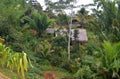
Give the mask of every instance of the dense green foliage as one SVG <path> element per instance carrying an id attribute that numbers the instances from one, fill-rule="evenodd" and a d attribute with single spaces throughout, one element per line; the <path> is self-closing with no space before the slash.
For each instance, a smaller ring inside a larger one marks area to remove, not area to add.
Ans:
<path id="1" fill-rule="evenodd" d="M 120 17 L 119 13 L 120 15 L 120 10 L 119 1 L 115 0 L 111 1 L 112 0 L 108 1 L 110 0 L 106 1 L 108 0 L 95 0 L 95 2 L 97 6 L 98 9 L 94 9 L 94 11 L 95 15 L 93 15 L 97 18 L 95 18 L 95 22 L 92 24 L 97 27 L 92 28 L 94 27 L 91 28 L 95 30 L 94 32 L 98 34 L 99 34 L 101 40 L 105 40 L 103 39 L 109 40 L 113 42 L 115 42 L 119 41 L 120 37 L 119 39 L 120 27 L 119 29 L 120 25 Z M 100 8 L 102 9 L 99 9 Z"/>
<path id="2" fill-rule="evenodd" d="M 70 18 L 65 14 L 58 14 L 58 16 L 56 22 L 58 25 L 68 25 L 69 23 Z"/>
<path id="3" fill-rule="evenodd" d="M 4 44 L 0 44 L 0 64 L 2 68 L 7 67 L 12 70 L 16 73 L 16 71 L 18 72 L 18 76 L 22 75 L 23 78 L 30 79 L 42 79 L 42 74 L 46 71 L 56 71 L 54 70 L 62 71 L 70 73 L 70 75 L 65 75 L 59 78 L 68 79 L 120 79 L 120 41 L 120 36 L 119 38 L 120 32 L 120 4 L 119 0 L 94 0 L 94 5 L 96 5 L 97 9 L 93 8 L 93 13 L 89 14 L 85 7 L 80 8 L 80 10 L 74 15 L 73 19 L 78 20 L 78 25 L 81 26 L 85 26 L 86 30 L 87 30 L 88 40 L 85 44 L 81 45 L 80 42 L 71 40 L 70 53 L 71 51 L 71 59 L 69 60 L 67 59 L 68 35 L 68 27 L 70 22 L 70 18 L 71 16 L 66 14 L 62 8 L 64 7 L 64 9 L 72 8 L 73 6 L 69 4 L 74 0 L 60 0 L 57 2 L 52 2 L 49 0 L 45 0 L 47 6 L 46 11 L 42 11 L 42 8 L 40 4 L 33 5 L 32 1 L 27 3 L 25 0 L 1 0 L 0 5 L 0 38 L 1 36 L 5 40 Z M 62 36 L 62 35 L 54 37 L 54 34 L 62 30 L 63 29 L 67 29 L 66 33 Z M 47 28 L 55 28 L 55 33 L 53 34 L 48 34 L 46 31 Z M 78 29 L 75 24 L 72 28 Z M 59 69 L 54 69 L 57 67 Z M 1 38 L 0 41 L 1 43 Z M 4 41 L 3 39 L 2 42 Z M 30 65 L 29 67 L 27 66 Z"/>

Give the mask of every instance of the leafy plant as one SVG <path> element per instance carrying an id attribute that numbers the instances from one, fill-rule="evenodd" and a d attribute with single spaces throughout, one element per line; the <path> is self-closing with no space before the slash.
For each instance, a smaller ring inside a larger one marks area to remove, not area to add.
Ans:
<path id="1" fill-rule="evenodd" d="M 112 43 L 108 41 L 104 41 L 103 45 L 102 43 L 103 47 L 103 50 L 101 59 L 98 60 L 101 62 L 101 65 L 98 66 L 98 70 L 104 78 L 109 79 L 117 78 L 118 79 L 120 78 L 119 74 L 120 64 L 119 60 L 120 60 L 119 56 L 120 50 L 120 42 L 116 43 Z"/>
<path id="2" fill-rule="evenodd" d="M 106 68 L 109 73 L 111 72 L 110 76 L 111 75 L 111 77 L 120 78 L 119 73 L 118 73 L 120 68 L 120 63 L 119 60 L 120 60 L 120 58 L 119 58 L 119 53 L 120 53 L 120 42 L 117 43 L 114 43 L 114 44 L 111 43 L 107 41 L 104 41 L 104 43 L 103 43 L 104 52 L 102 57 L 103 57 L 103 60 L 104 62 L 102 62 L 103 65 Z M 112 72 L 111 71 L 112 71 Z"/>
<path id="3" fill-rule="evenodd" d="M 1 63 L 0 64 L 3 66 L 8 67 L 12 70 L 17 70 L 18 74 L 22 73 L 20 74 L 22 74 L 22 78 L 25 78 L 24 72 L 28 70 L 28 62 L 27 57 L 25 52 L 19 53 L 12 51 L 12 49 L 11 49 L 8 47 L 7 47 L 1 43 L 0 44 L 0 59 Z"/>
<path id="4" fill-rule="evenodd" d="M 117 40 L 117 43 L 120 39 L 119 35 L 120 33 L 120 27 L 119 29 L 120 23 L 120 17 L 119 13 L 120 15 L 120 10 L 119 1 L 117 0 L 94 0 L 95 3 L 97 7 L 98 8 L 93 10 L 93 11 L 95 14 L 95 21 L 92 23 L 94 27 L 91 28 L 95 30 L 92 32 L 94 32 L 99 35 L 100 39 L 102 40 L 106 39 L 107 40 L 111 40 L 109 41 L 116 42 Z"/>
<path id="5" fill-rule="evenodd" d="M 31 17 L 32 21 L 34 25 L 34 26 L 38 32 L 38 36 L 41 36 L 43 33 L 47 28 L 50 24 L 51 23 L 46 14 L 42 13 L 41 15 L 38 13 L 36 13 L 34 12 Z M 33 26 L 32 25 L 32 27 L 33 27 Z"/>
<path id="6" fill-rule="evenodd" d="M 46 40 L 45 39 L 42 43 L 41 49 L 41 53 L 44 58 L 46 58 L 51 55 L 51 51 L 52 53 L 51 48 L 51 44 Z"/>
<path id="7" fill-rule="evenodd" d="M 79 69 L 74 75 L 75 78 L 78 79 L 92 79 L 93 73 L 91 69 L 90 70 L 90 66 L 84 65 L 80 68 Z"/>

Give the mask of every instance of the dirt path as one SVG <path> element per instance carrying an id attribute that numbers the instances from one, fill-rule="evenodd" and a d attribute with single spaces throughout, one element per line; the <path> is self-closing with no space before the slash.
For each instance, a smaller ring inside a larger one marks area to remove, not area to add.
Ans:
<path id="1" fill-rule="evenodd" d="M 44 72 L 43 72 L 42 76 L 46 79 L 58 79 L 54 72 L 55 71 L 46 71 Z"/>
<path id="2" fill-rule="evenodd" d="M 4 75 L 0 72 L 0 79 L 11 79 L 9 78 L 8 77 Z"/>

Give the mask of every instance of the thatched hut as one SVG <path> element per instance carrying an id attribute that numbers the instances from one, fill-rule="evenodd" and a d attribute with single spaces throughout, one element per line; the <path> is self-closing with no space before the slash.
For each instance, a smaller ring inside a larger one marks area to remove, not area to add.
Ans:
<path id="1" fill-rule="evenodd" d="M 86 29 L 72 29 L 71 32 L 71 38 L 74 42 L 74 40 L 80 42 L 87 42 L 88 41 L 87 32 L 86 34 Z"/>

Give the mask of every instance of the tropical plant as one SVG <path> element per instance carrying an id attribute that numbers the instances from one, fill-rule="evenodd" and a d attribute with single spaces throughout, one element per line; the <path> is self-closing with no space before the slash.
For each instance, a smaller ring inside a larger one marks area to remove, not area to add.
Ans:
<path id="1" fill-rule="evenodd" d="M 102 56 L 99 60 L 101 64 L 99 64 L 97 68 L 98 68 L 99 74 L 100 72 L 102 76 L 106 79 L 112 79 L 116 78 L 119 79 L 120 78 L 119 74 L 120 76 L 119 72 L 120 66 L 120 61 L 119 63 L 120 57 L 119 59 L 120 47 L 120 42 L 114 44 L 109 42 L 110 41 L 103 41 L 105 42 L 101 45 L 103 45 L 103 49 Z"/>
<path id="2" fill-rule="evenodd" d="M 52 51 L 51 48 L 51 44 L 46 40 L 45 40 L 41 43 L 41 47 L 38 48 L 42 50 L 40 51 L 43 57 L 43 58 L 47 58 L 51 55 Z"/>
<path id="3" fill-rule="evenodd" d="M 109 40 L 113 42 L 119 41 L 120 37 L 119 39 L 120 28 L 119 27 L 120 23 L 119 25 L 120 19 L 120 14 L 119 16 L 120 11 L 119 6 L 119 1 L 113 0 L 94 0 L 97 7 L 98 8 L 93 10 L 93 11 L 95 14 L 95 22 L 93 22 L 93 26 L 95 26 L 91 28 L 95 30 L 93 31 L 98 34 L 101 40 L 105 40 L 103 39 Z"/>
<path id="4" fill-rule="evenodd" d="M 24 72 L 27 71 L 28 67 L 28 62 L 27 58 L 26 53 L 22 52 L 23 53 L 16 53 L 11 50 L 13 49 L 11 49 L 8 47 L 7 47 L 1 43 L 0 44 L 0 59 L 1 63 L 0 64 L 5 67 L 8 67 L 12 70 L 17 70 L 18 74 L 20 74 L 21 72 L 22 78 L 25 78 Z"/>
<path id="5" fill-rule="evenodd" d="M 79 69 L 74 75 L 75 79 L 92 79 L 94 73 L 93 72 L 90 68 L 90 66 L 84 65 L 80 68 Z"/>
<path id="6" fill-rule="evenodd" d="M 68 16 L 66 15 L 68 14 L 58 14 L 56 22 L 58 25 L 63 26 L 68 25 L 70 21 L 70 17 Z"/>
<path id="7" fill-rule="evenodd" d="M 35 11 L 35 12 L 32 13 L 30 17 L 28 16 L 23 17 L 23 21 L 26 20 L 28 22 L 29 25 L 27 26 L 27 28 L 35 29 L 38 32 L 38 36 L 41 36 L 42 34 L 44 34 L 44 31 L 47 29 L 51 22 L 45 13 L 40 14 Z M 30 25 L 30 26 L 29 26 Z"/>

